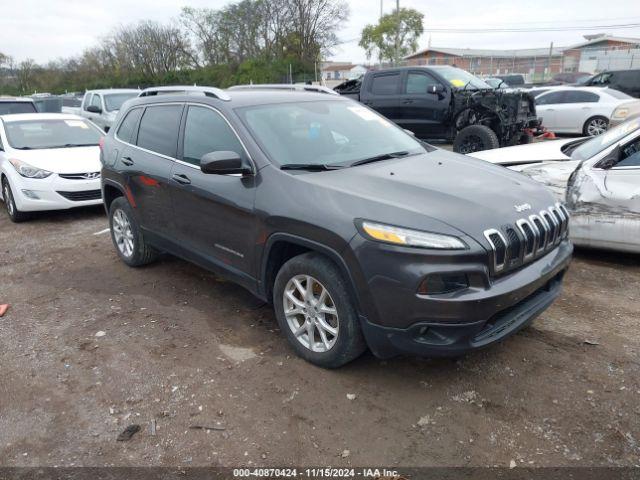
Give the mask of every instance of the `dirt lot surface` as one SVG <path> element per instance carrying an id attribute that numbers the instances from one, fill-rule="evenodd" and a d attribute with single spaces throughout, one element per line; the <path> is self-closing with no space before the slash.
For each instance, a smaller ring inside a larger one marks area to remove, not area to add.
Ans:
<path id="1" fill-rule="evenodd" d="M 102 209 L 40 215 L 26 224 L 14 225 L 0 212 L 0 303 L 12 304 L 0 323 L 0 462 L 6 466 L 152 465 L 179 466 L 295 465 L 508 466 L 640 465 L 640 257 L 590 251 L 578 251 L 560 299 L 529 328 L 504 343 L 456 361 L 400 358 L 382 362 L 369 354 L 337 371 L 316 368 L 295 357 L 277 328 L 273 312 L 241 288 L 171 256 L 141 270 L 128 268 L 117 259 L 108 234 L 94 235 L 107 227 Z M 140 424 L 141 430 L 128 442 L 116 442 L 116 436 L 130 424 Z M 225 430 L 202 430 L 193 426 L 219 427 Z M 152 436 L 150 424 L 155 419 L 156 431 Z"/>

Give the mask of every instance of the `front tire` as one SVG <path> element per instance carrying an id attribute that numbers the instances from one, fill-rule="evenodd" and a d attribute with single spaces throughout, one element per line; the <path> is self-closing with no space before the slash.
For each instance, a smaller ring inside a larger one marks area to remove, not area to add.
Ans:
<path id="1" fill-rule="evenodd" d="M 344 365 L 360 356 L 367 348 L 360 328 L 358 315 L 348 285 L 335 264 L 322 255 L 312 252 L 292 258 L 282 266 L 276 277 L 273 292 L 273 302 L 279 326 L 298 355 L 311 363 L 326 368 L 336 368 Z"/>
<path id="2" fill-rule="evenodd" d="M 29 217 L 28 213 L 20 211 L 17 207 L 13 195 L 12 191 L 7 178 L 6 177 L 2 179 L 3 198 L 5 205 L 6 210 L 11 221 L 15 223 L 19 223 L 24 221 L 28 219 Z"/>
<path id="3" fill-rule="evenodd" d="M 494 149 L 500 147 L 499 140 L 495 132 L 485 125 L 472 125 L 464 128 L 458 133 L 453 142 L 453 152 L 466 154 L 484 150 Z"/>
<path id="4" fill-rule="evenodd" d="M 124 197 L 118 197 L 112 203 L 109 209 L 109 217 L 111 237 L 117 253 L 123 262 L 132 267 L 136 267 L 148 264 L 154 261 L 157 257 L 158 253 L 154 248 L 147 244 L 133 214 L 132 208 Z"/>
<path id="5" fill-rule="evenodd" d="M 600 116 L 596 116 L 588 119 L 585 123 L 583 127 L 583 134 L 586 136 L 597 136 L 603 133 L 607 130 L 609 121 L 606 117 Z"/>

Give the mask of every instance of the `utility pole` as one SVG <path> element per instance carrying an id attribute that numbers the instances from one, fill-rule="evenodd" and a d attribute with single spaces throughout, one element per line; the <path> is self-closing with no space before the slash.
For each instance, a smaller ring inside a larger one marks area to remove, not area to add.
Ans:
<path id="1" fill-rule="evenodd" d="M 548 61 L 548 69 L 549 77 L 551 77 L 551 67 L 553 52 L 553 42 L 551 42 L 550 45 Z"/>
<path id="2" fill-rule="evenodd" d="M 400 43 L 400 30 L 401 24 L 399 15 L 400 5 L 400 0 L 396 0 L 396 8 L 397 22 L 397 26 L 395 44 L 395 66 L 398 66 L 400 58 L 399 52 L 400 48 L 399 41 Z"/>

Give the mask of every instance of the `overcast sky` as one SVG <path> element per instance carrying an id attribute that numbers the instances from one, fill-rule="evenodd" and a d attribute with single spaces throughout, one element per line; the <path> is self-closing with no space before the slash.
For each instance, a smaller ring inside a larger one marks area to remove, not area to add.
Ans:
<path id="1" fill-rule="evenodd" d="M 65 0 L 0 0 L 0 51 L 19 60 L 30 58 L 40 62 L 80 53 L 116 26 L 144 19 L 167 21 L 177 16 L 182 5 L 216 8 L 226 4 L 227 0 Z M 572 26 L 591 26 L 626 23 L 640 23 L 640 2 L 633 0 L 539 0 L 525 2 L 516 2 L 512 0 L 487 1 L 469 0 L 401 0 L 401 6 L 416 8 L 425 15 L 425 33 L 420 42 L 421 48 L 427 46 L 430 27 L 485 28 L 511 26 L 520 28 L 548 26 L 563 27 Z M 598 31 L 586 30 L 582 31 L 519 33 L 458 34 L 435 32 L 431 34 L 431 46 L 485 48 L 522 48 L 547 47 L 552 40 L 555 46 L 565 46 L 580 42 L 583 35 Z M 364 51 L 356 45 L 363 26 L 376 22 L 380 13 L 380 0 L 349 0 L 351 14 L 349 22 L 339 34 L 343 44 L 335 49 L 333 59 L 361 62 L 366 59 Z M 622 36 L 640 37 L 640 29 L 603 29 L 601 31 Z M 395 7 L 395 0 L 383 0 L 386 13 Z"/>

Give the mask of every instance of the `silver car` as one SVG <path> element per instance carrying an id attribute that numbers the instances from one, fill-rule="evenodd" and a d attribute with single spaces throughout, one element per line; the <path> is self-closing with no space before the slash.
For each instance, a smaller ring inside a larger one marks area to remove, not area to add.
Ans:
<path id="1" fill-rule="evenodd" d="M 86 92 L 83 99 L 79 114 L 91 121 L 106 132 L 108 131 L 115 120 L 118 112 L 125 101 L 138 96 L 141 90 L 133 89 L 105 89 L 101 90 L 91 90 Z"/>
<path id="2" fill-rule="evenodd" d="M 570 238 L 577 245 L 640 253 L 640 117 L 636 117 L 608 130 L 597 137 L 549 141 L 473 153 L 474 157 L 516 170 L 548 186 L 560 200 L 564 200 L 570 213 Z"/>

